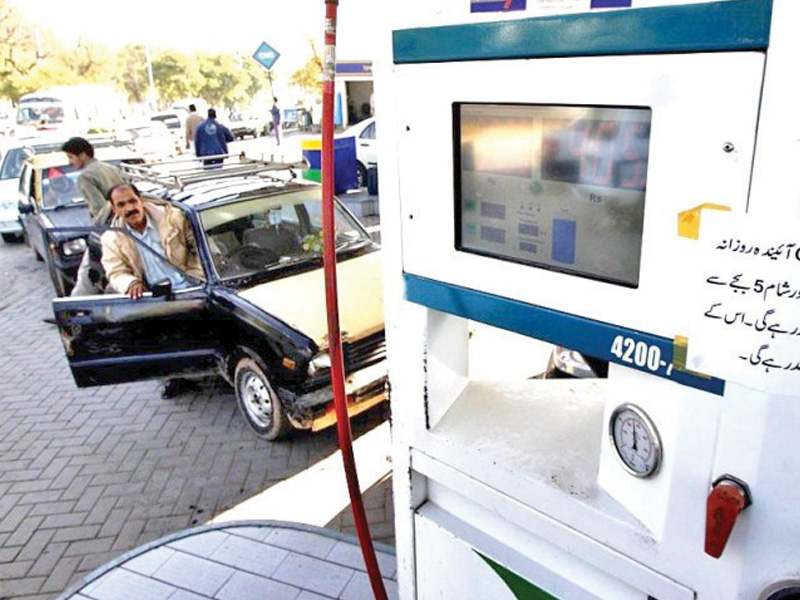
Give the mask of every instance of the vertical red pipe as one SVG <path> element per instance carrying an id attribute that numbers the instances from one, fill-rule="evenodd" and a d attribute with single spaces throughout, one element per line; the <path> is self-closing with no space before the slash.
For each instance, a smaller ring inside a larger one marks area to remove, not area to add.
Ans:
<path id="1" fill-rule="evenodd" d="M 322 159 L 323 252 L 323 260 L 325 279 L 331 380 L 334 396 L 338 435 L 357 533 L 375 599 L 383 600 L 387 598 L 371 538 L 359 485 L 352 445 L 352 437 L 345 393 L 344 382 L 343 356 L 339 324 L 333 201 L 334 193 L 334 161 L 333 130 L 336 22 L 338 0 L 325 0 L 326 11 L 325 20 L 325 38 L 323 76 Z"/>

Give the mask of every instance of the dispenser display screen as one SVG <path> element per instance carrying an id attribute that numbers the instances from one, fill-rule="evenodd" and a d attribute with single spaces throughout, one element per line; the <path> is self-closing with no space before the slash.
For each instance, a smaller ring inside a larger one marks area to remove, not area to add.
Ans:
<path id="1" fill-rule="evenodd" d="M 638 107 L 616 107 L 455 103 L 454 108 L 456 210 L 456 249 L 578 275 L 632 287 L 638 287 L 652 110 Z"/>

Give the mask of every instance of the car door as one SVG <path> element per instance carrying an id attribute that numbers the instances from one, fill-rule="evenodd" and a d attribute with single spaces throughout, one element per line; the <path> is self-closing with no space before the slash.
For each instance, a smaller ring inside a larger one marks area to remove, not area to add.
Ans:
<path id="1" fill-rule="evenodd" d="M 28 162 L 24 166 L 20 175 L 18 195 L 18 210 L 22 224 L 29 242 L 36 250 L 39 255 L 42 256 L 43 243 L 40 229 L 38 225 L 36 214 L 38 209 L 35 196 L 35 182 L 34 180 L 35 170 Z"/>
<path id="2" fill-rule="evenodd" d="M 358 151 L 359 159 L 368 166 L 377 164 L 377 151 L 376 128 L 376 122 L 372 121 L 359 135 L 358 144 Z"/>
<path id="3" fill-rule="evenodd" d="M 189 286 L 165 295 L 149 292 L 136 301 L 123 294 L 103 294 L 53 299 L 53 308 L 67 359 L 78 387 L 84 387 L 166 377 L 217 373 L 224 355 L 219 342 L 227 325 L 226 319 L 212 313 L 205 284 L 184 274 Z M 174 267 L 164 260 L 164 268 L 178 271 Z"/>

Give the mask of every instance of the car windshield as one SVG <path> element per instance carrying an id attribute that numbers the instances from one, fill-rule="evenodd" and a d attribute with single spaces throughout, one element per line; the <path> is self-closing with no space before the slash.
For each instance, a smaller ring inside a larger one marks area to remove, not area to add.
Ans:
<path id="1" fill-rule="evenodd" d="M 79 172 L 75 170 L 71 165 L 53 167 L 42 170 L 42 204 L 44 208 L 52 208 L 75 204 L 83 201 L 83 197 L 78 187 L 78 180 Z"/>
<path id="2" fill-rule="evenodd" d="M 17 116 L 17 123 L 23 125 L 46 123 L 61 123 L 64 119 L 64 111 L 61 105 L 56 101 L 29 101 L 20 104 Z"/>
<path id="3" fill-rule="evenodd" d="M 14 179 L 19 178 L 25 158 L 25 154 L 23 148 L 14 148 L 7 151 L 0 170 L 0 180 Z"/>
<path id="4" fill-rule="evenodd" d="M 250 276 L 275 268 L 319 258 L 322 246 L 322 217 L 321 192 L 319 188 L 310 188 L 277 195 L 249 199 L 206 209 L 199 214 L 206 235 L 214 266 L 221 280 Z M 371 244 L 369 236 L 356 220 L 337 205 L 335 209 L 335 230 L 337 253 Z"/>

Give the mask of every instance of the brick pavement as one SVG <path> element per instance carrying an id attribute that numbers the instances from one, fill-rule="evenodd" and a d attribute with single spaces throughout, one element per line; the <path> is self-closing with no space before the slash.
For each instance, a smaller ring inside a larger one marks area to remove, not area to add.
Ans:
<path id="1" fill-rule="evenodd" d="M 165 535 L 198 524 L 332 453 L 336 445 L 334 429 L 273 444 L 256 439 L 238 414 L 232 391 L 221 383 L 209 382 L 199 390 L 171 400 L 161 400 L 155 381 L 79 390 L 75 387 L 55 327 L 41 321 L 50 315 L 51 287 L 44 268 L 25 245 L 0 245 L 0 373 L 0 526 L 0 599 L 38 600 L 52 598 L 82 576 L 120 554 Z M 368 419 L 355 424 L 357 434 L 375 424 Z"/>

